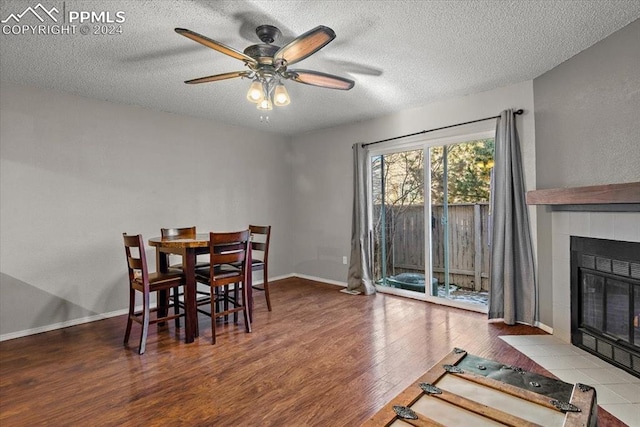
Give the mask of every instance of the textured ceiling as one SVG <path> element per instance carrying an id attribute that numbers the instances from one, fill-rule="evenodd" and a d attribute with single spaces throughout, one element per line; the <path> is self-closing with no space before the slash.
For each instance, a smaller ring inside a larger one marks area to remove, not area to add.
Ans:
<path id="1" fill-rule="evenodd" d="M 81 35 L 79 24 L 74 35 L 0 34 L 0 78 L 4 81 L 64 91 L 87 97 L 210 119 L 235 125 L 291 135 L 370 118 L 452 97 L 479 92 L 535 78 L 640 17 L 640 0 L 572 1 L 265 1 L 236 0 L 232 1 L 73 1 L 21 1 L 1 0 L 0 18 L 15 26 L 10 16 L 40 3 L 47 8 L 54 6 L 66 17 L 70 11 L 109 12 L 114 19 L 117 11 L 125 12 L 120 35 Z M 356 80 L 355 88 L 349 91 L 324 89 L 292 82 L 286 84 L 293 102 L 269 113 L 269 123 L 261 123 L 259 111 L 244 98 L 250 81 L 238 79 L 188 86 L 183 80 L 244 69 L 242 62 L 205 47 L 174 32 L 175 27 L 187 28 L 242 51 L 245 47 L 259 42 L 254 30 L 260 24 L 277 25 L 283 33 L 282 45 L 317 25 L 330 26 L 338 36 L 320 51 L 294 66 L 339 75 Z M 29 12 L 20 18 L 20 25 L 41 23 Z M 44 24 L 54 23 L 46 17 Z"/>

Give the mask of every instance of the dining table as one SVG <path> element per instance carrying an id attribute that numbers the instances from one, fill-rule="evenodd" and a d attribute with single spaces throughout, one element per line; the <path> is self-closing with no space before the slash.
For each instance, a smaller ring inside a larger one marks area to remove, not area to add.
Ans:
<path id="1" fill-rule="evenodd" d="M 153 237 L 149 239 L 149 245 L 156 248 L 156 267 L 158 271 L 166 273 L 169 268 L 168 255 L 173 254 L 182 256 L 182 269 L 185 276 L 184 297 L 185 321 L 185 343 L 192 343 L 199 334 L 197 300 L 196 264 L 198 255 L 209 254 L 210 233 L 198 233 L 193 236 L 187 237 Z M 247 302 L 249 309 L 249 318 L 253 320 L 252 276 L 249 272 L 246 284 L 248 297 Z M 251 265 L 251 246 L 249 244 L 247 265 Z"/>

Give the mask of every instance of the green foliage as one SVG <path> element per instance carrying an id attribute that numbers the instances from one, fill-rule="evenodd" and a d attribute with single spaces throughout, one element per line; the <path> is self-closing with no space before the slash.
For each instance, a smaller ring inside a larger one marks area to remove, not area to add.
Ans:
<path id="1" fill-rule="evenodd" d="M 490 177 L 493 164 L 494 139 L 473 141 L 447 146 L 448 204 L 488 202 L 490 191 Z M 384 182 L 384 197 L 386 205 L 396 206 L 405 206 L 424 203 L 424 157 L 422 149 L 388 154 L 372 158 L 373 192 L 374 206 L 382 203 L 382 189 L 380 184 Z M 431 176 L 431 192 L 432 204 L 442 204 L 444 189 L 444 146 L 430 148 Z"/>
<path id="2" fill-rule="evenodd" d="M 486 139 L 467 142 L 446 147 L 447 155 L 447 174 L 448 180 L 447 187 L 449 204 L 487 202 L 490 194 L 490 177 L 493 164 L 494 139 Z M 431 190 L 432 204 L 442 204 L 444 189 L 444 147 L 431 147 Z"/>

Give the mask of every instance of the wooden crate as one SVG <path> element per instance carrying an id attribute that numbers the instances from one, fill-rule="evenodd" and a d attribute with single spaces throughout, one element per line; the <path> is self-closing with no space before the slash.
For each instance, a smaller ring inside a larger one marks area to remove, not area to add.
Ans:
<path id="1" fill-rule="evenodd" d="M 595 427 L 597 423 L 596 393 L 594 388 L 583 384 L 570 384 L 471 355 L 460 349 L 455 349 L 362 425 L 367 427 L 380 426 L 469 426 L 475 427 L 503 425 L 512 426 L 530 426 Z M 403 418 L 416 415 L 416 419 Z"/>

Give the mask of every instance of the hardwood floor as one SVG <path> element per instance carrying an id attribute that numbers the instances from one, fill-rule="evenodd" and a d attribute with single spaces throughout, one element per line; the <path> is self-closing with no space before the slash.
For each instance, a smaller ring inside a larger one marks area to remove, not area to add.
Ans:
<path id="1" fill-rule="evenodd" d="M 287 279 L 271 283 L 272 312 L 268 312 L 263 294 L 256 292 L 253 331 L 247 335 L 242 326 L 226 325 L 218 327 L 216 346 L 211 345 L 210 318 L 200 317 L 200 336 L 193 344 L 183 344 L 183 329 L 176 330 L 173 325 L 150 328 L 146 353 L 140 357 L 136 351 L 140 328 L 134 324 L 130 349 L 122 345 L 126 319 L 122 316 L 0 343 L 0 426 L 46 425 L 65 426 L 185 425 L 191 426 L 358 426 L 453 348 L 460 347 L 473 354 L 546 375 L 550 374 L 497 337 L 514 334 L 545 334 L 541 330 L 521 325 L 511 327 L 498 323 L 488 323 L 485 315 L 382 294 L 369 297 L 343 294 L 337 287 L 301 279 Z M 601 425 L 615 425 L 616 419 L 600 409 Z"/>

